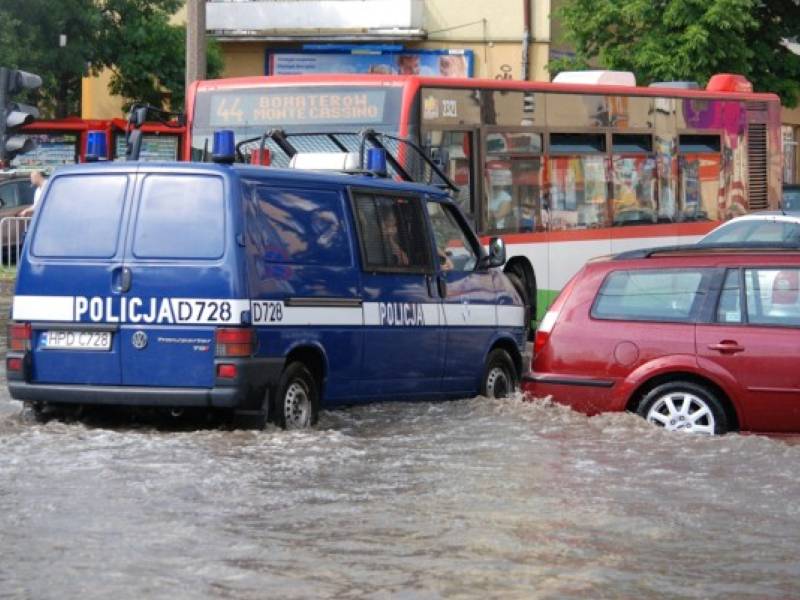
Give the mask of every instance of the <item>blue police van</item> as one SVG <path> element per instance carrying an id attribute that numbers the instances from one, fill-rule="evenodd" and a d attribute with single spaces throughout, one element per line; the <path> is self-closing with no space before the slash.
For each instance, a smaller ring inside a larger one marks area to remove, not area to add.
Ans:
<path id="1" fill-rule="evenodd" d="M 519 379 L 526 336 L 526 310 L 512 284 L 498 268 L 506 260 L 502 240 L 492 240 L 486 252 L 461 213 L 440 188 L 360 174 L 326 173 L 235 164 L 118 162 L 81 165 L 62 169 L 52 176 L 26 239 L 19 266 L 8 337 L 7 376 L 10 395 L 38 410 L 50 404 L 151 406 L 174 410 L 189 407 L 225 409 L 261 425 L 269 419 L 285 429 L 313 426 L 321 407 L 375 400 L 504 396 L 513 391 Z"/>

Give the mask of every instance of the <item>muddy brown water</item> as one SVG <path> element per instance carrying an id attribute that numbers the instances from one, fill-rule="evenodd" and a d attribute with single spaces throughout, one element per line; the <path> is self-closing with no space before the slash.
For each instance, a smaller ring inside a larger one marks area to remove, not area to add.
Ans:
<path id="1" fill-rule="evenodd" d="M 440 403 L 388 403 L 323 412 L 319 429 L 302 433 L 237 431 L 136 421 L 120 416 L 36 423 L 7 395 L 0 403 L 0 597 L 7 598 L 538 598 L 787 598 L 800 596 L 800 447 L 789 440 L 736 435 L 712 439 L 665 433 L 628 414 L 588 418 L 547 402 L 491 401 L 479 398 Z"/>
<path id="2" fill-rule="evenodd" d="M 452 402 L 388 403 L 324 411 L 318 429 L 302 433 L 235 431 L 193 418 L 176 421 L 100 411 L 76 420 L 66 415 L 38 424 L 18 401 L 10 401 L 0 372 L 0 598 L 288 598 L 431 599 L 446 598 L 800 598 L 800 446 L 795 438 L 731 435 L 713 439 L 665 433 L 626 413 L 588 418 L 544 401 L 467 399 Z M 7 315 L 8 297 L 0 282 L 0 314 Z"/>

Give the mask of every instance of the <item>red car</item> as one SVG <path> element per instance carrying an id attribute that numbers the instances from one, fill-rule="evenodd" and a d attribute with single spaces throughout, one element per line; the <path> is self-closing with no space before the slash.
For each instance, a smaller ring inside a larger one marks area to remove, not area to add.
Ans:
<path id="1" fill-rule="evenodd" d="M 705 248 L 697 246 L 637 251 L 591 261 L 569 282 L 543 319 L 536 334 L 531 372 L 523 380 L 522 388 L 530 397 L 551 397 L 589 415 L 610 411 L 632 411 L 664 429 L 716 434 L 737 430 L 765 432 L 800 432 L 800 248 L 775 248 L 754 244 L 749 246 Z"/>

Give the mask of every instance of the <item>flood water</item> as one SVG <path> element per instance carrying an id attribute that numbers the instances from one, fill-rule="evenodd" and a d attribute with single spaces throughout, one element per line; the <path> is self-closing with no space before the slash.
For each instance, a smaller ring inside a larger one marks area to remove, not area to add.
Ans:
<path id="1" fill-rule="evenodd" d="M 713 439 L 665 433 L 628 414 L 587 418 L 550 403 L 475 399 L 443 403 L 390 403 L 323 412 L 318 429 L 304 433 L 232 431 L 221 428 L 171 427 L 117 417 L 36 423 L 8 398 L 4 384 L 0 407 L 0 598 L 400 598 L 786 598 L 800 595 L 800 446 L 783 439 L 734 435 Z"/>

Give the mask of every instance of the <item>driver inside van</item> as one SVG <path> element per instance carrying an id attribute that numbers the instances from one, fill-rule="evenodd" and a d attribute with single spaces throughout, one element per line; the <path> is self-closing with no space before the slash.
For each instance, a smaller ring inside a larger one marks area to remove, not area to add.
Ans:
<path id="1" fill-rule="evenodd" d="M 389 254 L 389 259 L 391 265 L 398 266 L 406 266 L 410 264 L 408 255 L 402 247 L 400 242 L 397 218 L 393 210 L 389 210 L 384 212 L 382 221 L 383 225 L 384 237 L 386 241 L 386 248 Z"/>

